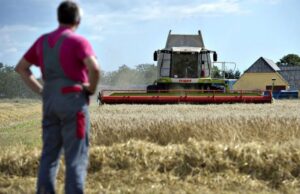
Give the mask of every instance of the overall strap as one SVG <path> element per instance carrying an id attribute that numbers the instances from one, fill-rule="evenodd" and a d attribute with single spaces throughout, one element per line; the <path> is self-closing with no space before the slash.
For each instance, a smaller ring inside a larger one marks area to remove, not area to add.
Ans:
<path id="1" fill-rule="evenodd" d="M 64 34 L 60 36 L 58 40 L 55 44 L 53 48 L 51 48 L 48 41 L 49 35 L 48 33 L 47 35 L 45 35 L 43 42 L 43 53 L 44 73 L 44 80 L 47 81 L 58 79 L 68 79 L 65 75 L 64 70 L 63 72 L 62 66 L 60 60 L 60 52 L 61 46 L 63 42 L 68 35 L 69 34 Z"/>

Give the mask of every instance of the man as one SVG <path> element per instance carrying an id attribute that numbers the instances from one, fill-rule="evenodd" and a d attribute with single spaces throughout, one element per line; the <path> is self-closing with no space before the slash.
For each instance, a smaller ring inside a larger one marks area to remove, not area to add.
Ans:
<path id="1" fill-rule="evenodd" d="M 86 175 L 88 159 L 88 145 L 89 125 L 88 102 L 89 95 L 93 94 L 96 89 L 99 76 L 99 71 L 98 64 L 93 51 L 88 41 L 84 38 L 74 33 L 80 22 L 80 17 L 79 8 L 76 3 L 69 1 L 64 1 L 59 6 L 57 10 L 58 14 L 59 28 L 52 32 L 41 36 L 32 46 L 16 66 L 16 70 L 21 76 L 25 83 L 35 92 L 42 95 L 43 103 L 43 110 L 42 133 L 43 145 L 38 176 L 37 189 L 37 194 L 51 194 L 55 193 L 55 181 L 59 163 L 60 156 L 63 150 L 66 165 L 65 192 L 68 194 L 78 194 L 84 192 L 84 183 Z M 29 68 L 34 64 L 41 68 L 44 83 L 43 87 L 35 78 Z"/>

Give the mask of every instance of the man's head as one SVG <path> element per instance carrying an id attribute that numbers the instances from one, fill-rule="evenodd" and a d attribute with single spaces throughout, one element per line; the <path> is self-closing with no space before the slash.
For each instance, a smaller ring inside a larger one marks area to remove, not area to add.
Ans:
<path id="1" fill-rule="evenodd" d="M 75 2 L 68 0 L 64 1 L 59 5 L 59 6 L 57 10 L 58 18 L 59 23 L 64 25 L 77 26 L 79 25 L 80 21 L 80 11 L 78 6 Z"/>

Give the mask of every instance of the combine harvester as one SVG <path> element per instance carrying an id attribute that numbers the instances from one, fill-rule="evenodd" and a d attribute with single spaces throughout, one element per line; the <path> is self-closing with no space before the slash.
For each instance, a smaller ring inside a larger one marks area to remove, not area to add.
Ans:
<path id="1" fill-rule="evenodd" d="M 272 91 L 234 91 L 229 89 L 229 80 L 222 78 L 212 78 L 213 63 L 221 63 L 223 66 L 223 75 L 225 71 L 225 62 L 217 62 L 217 52 L 206 49 L 202 37 L 200 30 L 197 35 L 185 35 L 171 34 L 170 30 L 165 48 L 154 52 L 154 61 L 157 61 L 158 73 L 158 78 L 153 85 L 149 85 L 146 90 L 102 90 L 99 94 L 98 99 L 103 104 L 172 104 L 181 103 L 204 104 L 209 104 L 213 103 L 217 104 L 228 103 L 272 103 Z"/>

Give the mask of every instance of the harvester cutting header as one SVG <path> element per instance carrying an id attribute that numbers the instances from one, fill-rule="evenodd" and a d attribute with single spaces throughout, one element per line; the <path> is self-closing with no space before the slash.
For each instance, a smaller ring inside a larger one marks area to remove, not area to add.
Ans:
<path id="1" fill-rule="evenodd" d="M 232 91 L 229 89 L 228 80 L 219 78 L 213 78 L 213 64 L 217 62 L 217 55 L 216 51 L 206 49 L 202 37 L 201 31 L 198 31 L 198 34 L 194 35 L 171 34 L 170 30 L 167 40 L 165 48 L 154 52 L 154 61 L 157 61 L 158 77 L 152 85 L 147 86 L 147 90 L 104 90 L 99 93 L 99 99 L 101 103 L 112 104 L 132 103 L 133 104 L 163 104 L 186 103 L 206 104 L 211 103 L 270 103 L 272 100 L 272 94 L 268 91 Z M 222 62 L 223 66 L 226 62 Z"/>

